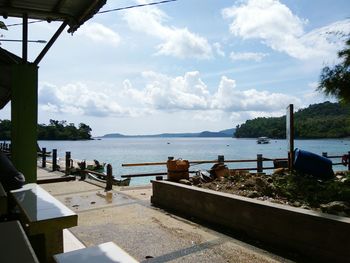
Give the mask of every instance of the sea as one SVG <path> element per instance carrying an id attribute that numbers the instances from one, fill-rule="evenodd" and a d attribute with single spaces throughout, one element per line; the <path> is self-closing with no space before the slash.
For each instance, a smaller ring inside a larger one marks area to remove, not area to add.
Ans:
<path id="1" fill-rule="evenodd" d="M 287 158 L 287 144 L 286 140 L 279 140 L 271 139 L 269 144 L 257 144 L 256 139 L 218 138 L 104 138 L 95 140 L 81 141 L 39 141 L 39 147 L 46 147 L 47 151 L 57 150 L 59 159 L 64 159 L 65 152 L 70 151 L 72 159 L 83 160 L 97 160 L 103 163 L 110 163 L 113 168 L 113 175 L 120 180 L 121 175 L 160 172 L 166 172 L 166 165 L 151 166 L 122 167 L 122 164 L 133 163 L 166 162 L 169 156 L 178 159 L 183 159 L 191 161 L 217 160 L 219 155 L 223 155 L 226 160 L 256 159 L 257 154 L 261 154 L 266 158 Z M 306 140 L 295 140 L 295 147 L 305 151 L 312 152 L 321 155 L 324 151 L 329 155 L 342 155 L 350 152 L 350 138 L 346 139 L 328 139 Z M 139 185 L 148 184 L 154 177 L 148 177 L 133 178 L 130 185 Z M 232 169 L 239 168 L 256 167 L 256 163 L 228 163 L 228 167 Z M 190 170 L 201 170 L 208 169 L 214 164 L 207 164 L 199 165 L 195 164 L 190 166 Z M 334 170 L 344 170 L 347 168 L 339 164 L 339 166 L 334 166 Z M 264 167 L 271 166 L 272 163 L 264 162 Z M 333 159 L 332 162 L 340 162 L 340 159 Z"/>

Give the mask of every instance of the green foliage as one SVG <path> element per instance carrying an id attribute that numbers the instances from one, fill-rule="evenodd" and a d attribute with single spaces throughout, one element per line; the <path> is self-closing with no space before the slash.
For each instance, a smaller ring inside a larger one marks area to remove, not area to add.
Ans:
<path id="1" fill-rule="evenodd" d="M 51 119 L 48 125 L 44 124 L 38 124 L 37 128 L 38 130 L 38 139 L 41 140 L 87 140 L 91 139 L 91 128 L 87 125 L 83 123 L 79 124 L 78 128 L 72 123 L 67 124 L 67 121 L 59 121 Z M 0 140 L 11 140 L 11 121 L 7 120 L 0 120 Z"/>
<path id="2" fill-rule="evenodd" d="M 325 94 L 334 96 L 342 102 L 350 103 L 350 87 L 349 89 L 350 83 L 350 37 L 346 42 L 346 48 L 338 53 L 339 58 L 344 59 L 340 64 L 336 65 L 332 68 L 327 66 L 323 68 L 321 73 L 320 80 L 319 84 L 317 89 Z"/>
<path id="3" fill-rule="evenodd" d="M 342 138 L 350 136 L 350 105 L 343 105 L 339 103 L 323 102 L 325 103 L 310 105 L 307 109 L 302 109 L 295 113 L 294 125 L 295 127 L 295 138 Z M 284 115 L 283 117 L 259 118 L 248 120 L 243 124 L 237 126 L 235 136 L 238 138 L 255 138 L 265 136 L 272 138 L 285 138 L 286 130 L 286 119 Z"/>

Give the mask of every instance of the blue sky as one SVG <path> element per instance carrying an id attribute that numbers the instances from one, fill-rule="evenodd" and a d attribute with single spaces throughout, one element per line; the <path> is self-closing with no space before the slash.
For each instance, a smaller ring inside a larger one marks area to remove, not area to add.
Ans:
<path id="1" fill-rule="evenodd" d="M 350 34 L 350 2 L 346 0 L 290 0 L 286 1 L 270 0 L 179 0 L 168 4 L 97 15 L 77 31 L 73 36 L 64 32 L 40 64 L 39 77 L 39 123 L 48 123 L 49 119 L 65 120 L 76 123 L 83 122 L 91 126 L 95 135 L 116 132 L 127 134 L 150 134 L 166 132 L 194 132 L 206 130 L 216 131 L 234 127 L 248 119 L 260 116 L 278 116 L 283 115 L 288 104 L 293 103 L 297 109 L 330 99 L 314 91 L 323 65 L 332 65 L 338 62 L 336 52 L 344 46 L 344 38 L 333 33 L 340 31 Z M 49 39 L 60 24 L 44 22 L 30 25 L 29 32 L 30 39 Z M 147 1 L 119 1 L 109 0 L 102 10 L 126 6 Z M 0 31 L 4 38 L 21 38 L 21 27 L 13 26 L 7 31 Z M 21 49 L 20 44 L 3 42 L 2 47 L 20 55 Z M 33 61 L 43 45 L 30 44 L 29 59 Z M 10 110 L 8 105 L 0 114 L 0 119 L 9 118 Z M 0 19 L 8 25 L 20 21 L 17 19 Z"/>

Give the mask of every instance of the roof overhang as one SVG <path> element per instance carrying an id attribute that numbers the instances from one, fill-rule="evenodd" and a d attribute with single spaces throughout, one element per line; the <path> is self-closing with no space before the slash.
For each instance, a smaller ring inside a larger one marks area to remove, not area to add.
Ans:
<path id="1" fill-rule="evenodd" d="M 34 64 L 38 65 L 41 60 L 67 25 L 69 26 L 68 31 L 69 33 L 73 33 L 84 23 L 95 15 L 106 2 L 106 0 L 0 0 L 0 16 L 6 17 L 17 17 L 23 19 L 22 48 L 22 58 L 19 57 L 1 48 L 0 49 L 0 110 L 8 103 L 11 98 L 11 85 L 9 77 L 12 64 L 27 63 L 28 28 L 28 19 L 35 19 L 49 22 L 54 21 L 62 21 L 61 25 L 35 60 Z"/>
<path id="2" fill-rule="evenodd" d="M 6 18 L 9 17 L 23 17 L 24 13 L 30 19 L 44 20 L 49 22 L 54 21 L 66 21 L 69 26 L 68 32 L 71 33 L 75 32 L 81 25 L 95 15 L 106 2 L 106 0 L 25 0 L 27 1 L 19 0 L 0 0 L 0 15 Z"/>

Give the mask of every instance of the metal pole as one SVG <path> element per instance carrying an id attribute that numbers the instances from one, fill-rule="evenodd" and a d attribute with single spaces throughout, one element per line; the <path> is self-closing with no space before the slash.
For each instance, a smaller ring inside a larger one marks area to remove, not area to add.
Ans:
<path id="1" fill-rule="evenodd" d="M 108 191 L 112 190 L 112 180 L 113 182 L 112 168 L 111 164 L 108 164 L 107 167 L 107 171 L 106 186 L 105 190 Z"/>
<path id="2" fill-rule="evenodd" d="M 22 58 L 25 63 L 28 61 L 28 16 L 27 14 L 23 14 L 23 19 L 22 36 Z"/>
<path id="3" fill-rule="evenodd" d="M 52 171 L 56 171 L 57 167 L 57 149 L 53 149 L 52 152 Z"/>
<path id="4" fill-rule="evenodd" d="M 261 154 L 257 154 L 257 171 L 258 173 L 262 173 L 263 171 L 263 155 Z"/>
<path id="5" fill-rule="evenodd" d="M 69 175 L 70 173 L 70 164 L 71 156 L 71 152 L 66 152 L 65 159 L 65 175 Z"/>
<path id="6" fill-rule="evenodd" d="M 66 21 L 64 21 L 52 37 L 41 52 L 36 59 L 35 58 L 34 64 L 38 65 L 42 59 L 51 47 L 67 25 L 69 23 Z"/>
<path id="7" fill-rule="evenodd" d="M 46 148 L 42 148 L 42 153 L 41 151 L 42 157 L 42 167 L 45 168 L 46 166 Z"/>

